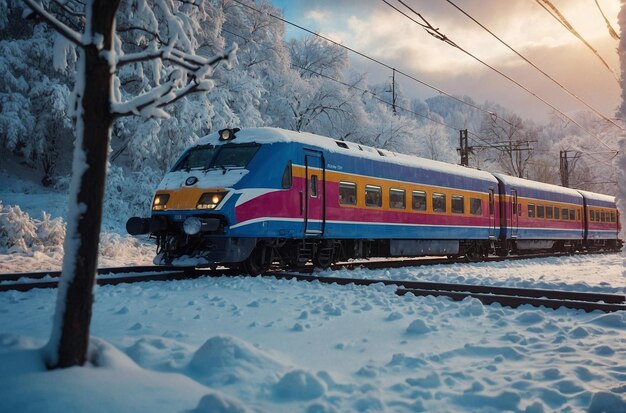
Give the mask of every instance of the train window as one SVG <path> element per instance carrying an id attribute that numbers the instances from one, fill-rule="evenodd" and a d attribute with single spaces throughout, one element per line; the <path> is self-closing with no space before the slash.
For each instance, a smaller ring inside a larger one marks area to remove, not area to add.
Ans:
<path id="1" fill-rule="evenodd" d="M 390 208 L 401 209 L 405 209 L 406 205 L 406 198 L 404 190 L 400 189 L 391 188 L 389 191 L 389 204 Z"/>
<path id="2" fill-rule="evenodd" d="M 373 207 L 382 207 L 382 192 L 379 186 L 370 185 L 366 185 L 365 190 L 365 202 L 366 206 Z"/>
<path id="3" fill-rule="evenodd" d="M 567 208 L 563 208 L 562 207 L 561 216 L 563 220 L 567 220 L 569 219 L 569 215 L 568 210 Z"/>
<path id="4" fill-rule="evenodd" d="M 286 189 L 291 188 L 292 184 L 292 162 L 288 161 L 283 174 L 282 179 L 281 185 L 283 189 Z"/>
<path id="5" fill-rule="evenodd" d="M 560 209 L 558 207 L 554 207 L 554 219 L 560 219 Z"/>
<path id="6" fill-rule="evenodd" d="M 218 149 L 210 145 L 200 145 L 192 148 L 182 156 L 172 169 L 172 171 L 200 169 L 204 169 L 209 167 L 214 156 Z"/>
<path id="7" fill-rule="evenodd" d="M 590 210 L 589 213 L 589 219 L 591 222 L 595 221 L 595 215 L 594 210 Z"/>
<path id="8" fill-rule="evenodd" d="M 579 209 L 577 209 L 577 220 L 580 221 L 581 221 L 581 210 Z"/>
<path id="9" fill-rule="evenodd" d="M 601 213 L 601 217 L 600 221 L 603 222 L 605 222 L 605 213 L 603 210 Z"/>
<path id="10" fill-rule="evenodd" d="M 534 218 L 535 216 L 535 205 L 533 204 L 528 204 L 528 218 Z"/>
<path id="11" fill-rule="evenodd" d="M 471 215 L 482 216 L 482 200 L 477 198 L 470 198 L 470 213 Z"/>
<path id="12" fill-rule="evenodd" d="M 545 216 L 544 206 L 543 205 L 539 205 L 535 208 L 537 208 L 537 218 L 544 218 Z"/>
<path id="13" fill-rule="evenodd" d="M 310 196 L 313 197 L 317 197 L 318 193 L 318 176 L 316 175 L 311 175 L 310 180 Z"/>
<path id="14" fill-rule="evenodd" d="M 436 212 L 446 212 L 446 195 L 441 193 L 433 193 L 432 198 L 433 211 Z"/>
<path id="15" fill-rule="evenodd" d="M 616 221 L 616 217 L 614 212 L 611 212 L 610 215 L 611 216 L 610 220 L 611 218 L 610 222 L 614 223 Z"/>
<path id="16" fill-rule="evenodd" d="M 357 193 L 356 188 L 356 184 L 352 182 L 345 182 L 341 181 L 339 184 L 339 204 L 344 205 L 356 205 L 356 197 Z"/>
<path id="17" fill-rule="evenodd" d="M 421 211 L 425 211 L 427 207 L 427 200 L 426 193 L 422 191 L 412 191 L 412 209 L 414 210 Z"/>
<path id="18" fill-rule="evenodd" d="M 599 210 L 595 210 L 595 220 L 596 222 L 600 222 L 600 214 Z"/>
<path id="19" fill-rule="evenodd" d="M 464 197 L 462 196 L 456 195 L 452 195 L 451 200 L 451 212 L 453 213 L 460 214 L 464 214 L 465 210 L 464 206 Z"/>
<path id="20" fill-rule="evenodd" d="M 223 145 L 220 149 L 212 163 L 211 166 L 215 168 L 220 167 L 222 168 L 227 167 L 246 167 L 249 162 L 259 149 L 260 145 L 256 144 L 248 144 L 232 145 Z"/>
<path id="21" fill-rule="evenodd" d="M 569 209 L 569 220 L 575 221 L 576 220 L 575 213 L 574 209 Z"/>
<path id="22" fill-rule="evenodd" d="M 553 217 L 553 207 L 551 206 L 546 206 L 546 218 L 548 219 L 552 219 Z"/>

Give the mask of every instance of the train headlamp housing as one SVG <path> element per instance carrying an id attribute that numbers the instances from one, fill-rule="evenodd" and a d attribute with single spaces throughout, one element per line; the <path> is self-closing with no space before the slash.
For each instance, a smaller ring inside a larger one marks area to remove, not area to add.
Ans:
<path id="1" fill-rule="evenodd" d="M 169 199 L 170 195 L 168 194 L 156 194 L 153 201 L 152 206 L 152 210 L 163 210 L 167 209 L 167 203 Z"/>
<path id="2" fill-rule="evenodd" d="M 215 209 L 223 199 L 227 192 L 206 192 L 201 195 L 196 205 L 196 209 Z"/>
<path id="3" fill-rule="evenodd" d="M 183 229 L 186 234 L 191 235 L 195 235 L 199 233 L 201 231 L 202 227 L 202 223 L 200 219 L 196 217 L 189 217 L 184 221 L 183 225 Z"/>
<path id="4" fill-rule="evenodd" d="M 239 129 L 241 128 L 233 128 L 231 129 L 223 129 L 218 131 L 220 141 L 228 141 L 232 140 L 236 138 L 235 133 L 241 130 Z"/>

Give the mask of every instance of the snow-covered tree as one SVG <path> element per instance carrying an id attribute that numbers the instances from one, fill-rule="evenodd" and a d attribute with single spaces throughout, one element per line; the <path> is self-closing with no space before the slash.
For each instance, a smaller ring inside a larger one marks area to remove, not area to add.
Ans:
<path id="1" fill-rule="evenodd" d="M 519 177 L 528 177 L 528 166 L 533 156 L 531 145 L 537 142 L 538 136 L 538 131 L 532 122 L 525 121 L 517 115 L 512 113 L 508 113 L 500 117 L 490 116 L 488 115 L 484 116 L 481 128 L 481 133 L 487 140 L 491 146 L 496 152 L 496 159 L 501 168 L 507 173 Z"/>
<path id="2" fill-rule="evenodd" d="M 47 363 L 50 368 L 82 365 L 86 362 L 97 258 L 111 126 L 116 117 L 135 115 L 160 118 L 170 117 L 164 108 L 191 93 L 209 91 L 213 85 L 209 78 L 215 65 L 221 61 L 231 59 L 236 48 L 215 58 L 207 58 L 195 54 L 198 45 L 194 36 L 196 28 L 185 12 L 194 9 L 198 5 L 172 0 L 157 1 L 152 6 L 142 1 L 131 3 L 132 12 L 139 17 L 138 22 L 142 30 L 160 39 L 159 43 L 147 42 L 139 51 L 125 53 L 116 34 L 116 15 L 121 0 L 88 0 L 84 2 L 53 2 L 60 7 L 59 18 L 34 0 L 24 0 L 30 9 L 76 48 L 79 56 L 73 97 L 76 137 L 64 261 L 52 333 L 48 345 Z M 153 88 L 128 99 L 122 97 L 119 78 L 116 74 L 120 67 L 144 62 L 153 62 Z M 66 17 L 82 16 L 83 27 L 74 27 L 65 23 Z M 163 62 L 168 65 L 161 74 Z"/>
<path id="3" fill-rule="evenodd" d="M 287 44 L 291 58 L 292 65 L 303 79 L 319 76 L 327 76 L 333 78 L 341 78 L 344 70 L 349 64 L 346 50 L 317 36 L 310 35 L 299 39 L 291 39 Z"/>
<path id="4" fill-rule="evenodd" d="M 68 172 L 69 166 L 63 154 L 70 150 L 74 138 L 71 129 L 71 122 L 65 102 L 71 90 L 65 85 L 69 82 L 68 70 L 55 70 L 50 63 L 53 59 L 53 47 L 54 31 L 34 19 L 32 24 L 25 24 L 21 16 L 24 7 L 22 2 L 10 1 L 0 3 L 0 74 L 0 148 L 21 157 L 28 165 L 41 171 L 43 176 L 42 181 L 45 185 L 50 184 L 52 174 Z M 71 65 L 73 56 L 68 56 Z"/>

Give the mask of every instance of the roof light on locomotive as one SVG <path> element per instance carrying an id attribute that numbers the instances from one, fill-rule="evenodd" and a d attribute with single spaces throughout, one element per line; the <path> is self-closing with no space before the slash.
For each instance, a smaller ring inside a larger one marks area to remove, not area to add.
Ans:
<path id="1" fill-rule="evenodd" d="M 221 141 L 227 141 L 232 140 L 236 138 L 235 133 L 239 132 L 241 128 L 233 128 L 231 129 L 223 129 L 218 131 L 219 139 Z"/>

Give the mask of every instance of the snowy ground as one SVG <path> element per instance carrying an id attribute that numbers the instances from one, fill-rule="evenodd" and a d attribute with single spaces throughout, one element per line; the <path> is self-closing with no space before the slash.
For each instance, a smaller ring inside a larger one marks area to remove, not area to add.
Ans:
<path id="1" fill-rule="evenodd" d="M 88 367 L 47 372 L 41 351 L 50 333 L 56 291 L 0 292 L 0 412 L 308 412 L 416 412 L 420 411 L 533 412 L 626 412 L 626 314 L 543 309 L 526 306 L 517 309 L 483 305 L 473 298 L 458 302 L 433 297 L 395 296 L 393 288 L 380 285 L 365 287 L 329 285 L 262 278 L 226 277 L 169 282 L 156 282 L 97 287 L 91 331 L 91 355 Z M 409 269 L 344 271 L 325 275 L 490 284 L 617 293 L 624 292 L 622 256 L 616 254 L 491 263 L 442 265 Z M 0 251 L 0 272 L 40 269 L 58 269 L 63 246 L 40 239 L 54 239 L 55 225 L 40 223 L 42 210 L 52 211 L 63 196 L 34 188 L 23 181 L 0 186 L 1 214 L 14 214 L 8 224 L 21 228 L 36 224 L 35 235 L 24 233 L 19 243 Z M 150 262 L 154 249 L 117 235 L 106 235 L 101 253 L 101 265 Z M 21 205 L 24 214 L 20 215 L 11 205 Z M 60 205 L 52 218 L 62 215 Z"/>
<path id="2" fill-rule="evenodd" d="M 528 308 L 514 309 L 483 305 L 475 299 L 453 302 L 443 298 L 396 297 L 391 286 L 357 287 L 239 277 L 170 282 L 154 282 L 97 288 L 92 327 L 93 363 L 88 367 L 45 373 L 39 349 L 48 338 L 56 291 L 38 290 L 25 293 L 0 293 L 0 399 L 7 411 L 134 411 L 261 412 L 432 411 L 602 411 L 613 412 L 626 411 L 626 314 Z M 621 256 L 615 254 L 473 265 L 446 265 L 413 269 L 349 272 L 349 276 L 468 282 L 565 288 L 582 291 L 620 292 L 623 287 Z M 565 281 L 558 281 L 558 274 L 566 275 Z"/>

